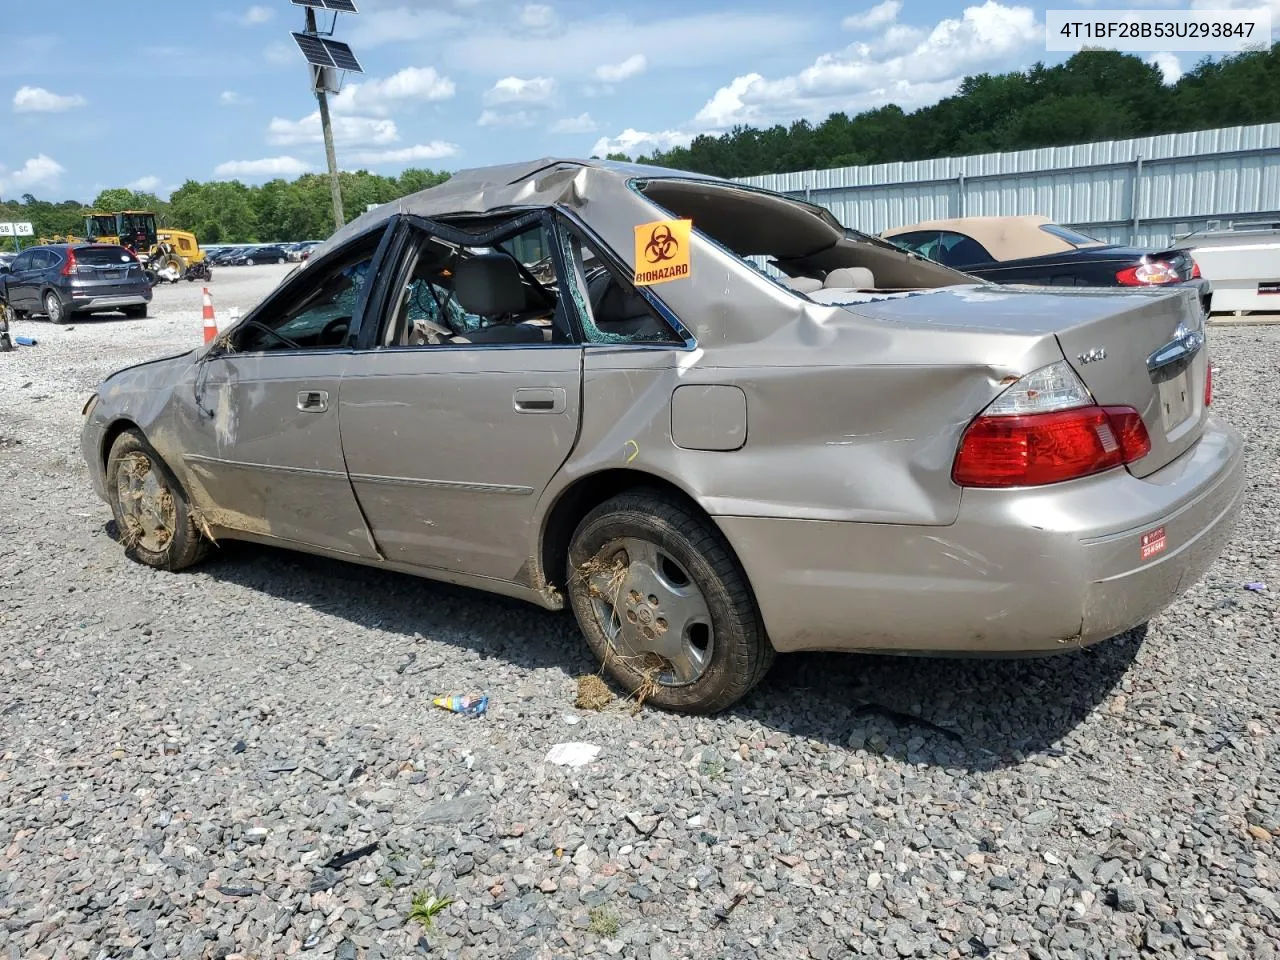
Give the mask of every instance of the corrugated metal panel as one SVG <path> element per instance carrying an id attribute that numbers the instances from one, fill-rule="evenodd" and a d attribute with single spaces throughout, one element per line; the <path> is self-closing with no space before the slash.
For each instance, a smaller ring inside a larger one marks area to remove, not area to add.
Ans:
<path id="1" fill-rule="evenodd" d="M 807 198 L 832 210 L 843 223 L 871 233 L 923 220 L 961 216 L 1040 214 L 1110 241 L 1157 245 L 1205 224 L 1205 220 L 1255 216 L 1280 218 L 1280 122 L 1071 146 L 742 178 L 742 182 Z"/>

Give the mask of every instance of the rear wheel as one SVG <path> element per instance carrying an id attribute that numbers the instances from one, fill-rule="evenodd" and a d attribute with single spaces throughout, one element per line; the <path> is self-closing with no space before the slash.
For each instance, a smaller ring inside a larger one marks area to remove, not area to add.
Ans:
<path id="1" fill-rule="evenodd" d="M 251 266 L 255 265 L 255 261 L 251 258 L 245 259 L 245 265 Z"/>
<path id="2" fill-rule="evenodd" d="M 48 291 L 44 296 L 43 301 L 45 313 L 49 320 L 55 324 L 60 324 L 66 321 L 67 312 L 56 293 L 52 291 Z"/>
<path id="3" fill-rule="evenodd" d="M 715 713 L 735 703 L 761 680 L 772 663 L 774 652 L 767 638 L 745 575 L 719 531 L 703 516 L 659 492 L 637 491 L 618 496 L 593 509 L 579 524 L 570 543 L 567 589 L 574 612 L 591 648 L 616 680 L 644 700 L 667 709 L 693 713 Z"/>
<path id="4" fill-rule="evenodd" d="M 155 568 L 176 571 L 194 565 L 206 555 L 209 545 L 196 524 L 181 487 L 162 459 L 137 430 L 127 430 L 116 439 L 109 454 L 106 473 L 108 497 L 121 540 L 130 559 Z"/>
<path id="5" fill-rule="evenodd" d="M 148 305 L 144 304 L 140 305 L 121 308 L 125 317 L 131 319 L 143 319 L 147 317 L 148 313 Z"/>

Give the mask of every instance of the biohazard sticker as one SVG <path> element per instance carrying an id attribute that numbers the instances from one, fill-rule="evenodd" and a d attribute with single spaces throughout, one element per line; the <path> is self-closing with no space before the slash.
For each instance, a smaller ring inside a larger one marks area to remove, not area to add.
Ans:
<path id="1" fill-rule="evenodd" d="M 691 270 L 689 245 L 692 223 L 688 218 L 655 222 L 635 227 L 635 273 L 633 283 L 638 286 L 657 284 L 690 277 Z"/>
<path id="2" fill-rule="evenodd" d="M 1164 551 L 1167 545 L 1165 528 L 1162 526 L 1154 530 L 1141 535 L 1141 559 L 1145 561 Z"/>

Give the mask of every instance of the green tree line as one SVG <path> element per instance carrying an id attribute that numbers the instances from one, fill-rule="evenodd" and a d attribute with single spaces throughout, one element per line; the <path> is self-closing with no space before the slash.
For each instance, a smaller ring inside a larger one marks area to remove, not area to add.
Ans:
<path id="1" fill-rule="evenodd" d="M 727 177 L 735 177 L 1037 148 L 1280 121 L 1280 42 L 1267 49 L 1211 60 L 1206 58 L 1171 85 L 1165 86 L 1159 69 L 1136 56 L 1106 51 L 1084 51 L 1051 68 L 1039 63 L 1026 70 L 966 77 L 955 95 L 909 113 L 892 104 L 853 115 L 837 111 L 816 125 L 804 120 L 762 129 L 741 125 L 720 136 L 700 135 L 690 145 L 635 158 L 641 162 Z"/>
<path id="2" fill-rule="evenodd" d="M 276 179 L 260 185 L 247 185 L 237 180 L 201 182 L 189 179 L 165 201 L 150 193 L 118 188 L 101 191 L 89 206 L 79 201 L 47 202 L 26 193 L 19 201 L 0 201 L 0 221 L 31 221 L 36 236 L 84 235 L 84 215 L 89 211 L 149 210 L 156 213 L 158 225 L 192 230 L 202 244 L 248 242 L 282 242 L 326 238 L 333 230 L 332 205 L 328 175 L 307 174 L 291 181 Z M 349 221 L 364 212 L 368 204 L 387 202 L 446 181 L 449 173 L 411 167 L 395 178 L 362 171 L 340 173 L 345 218 Z"/>

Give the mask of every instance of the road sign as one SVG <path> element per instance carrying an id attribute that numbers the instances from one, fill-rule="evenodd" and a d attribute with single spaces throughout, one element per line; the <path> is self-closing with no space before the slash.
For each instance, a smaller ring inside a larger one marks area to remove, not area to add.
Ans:
<path id="1" fill-rule="evenodd" d="M 16 236 L 34 236 L 33 226 L 31 222 L 17 222 L 13 224 Z"/>
<path id="2" fill-rule="evenodd" d="M 11 222 L 0 222 L 0 237 L 6 237 L 15 236 L 15 224 Z"/>

